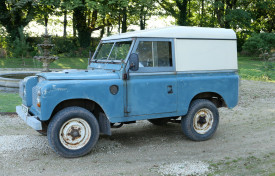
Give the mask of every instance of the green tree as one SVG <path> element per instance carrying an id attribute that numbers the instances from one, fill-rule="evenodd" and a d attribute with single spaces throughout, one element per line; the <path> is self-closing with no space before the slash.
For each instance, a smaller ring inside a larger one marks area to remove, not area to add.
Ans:
<path id="1" fill-rule="evenodd" d="M 41 0 L 37 1 L 37 3 L 38 8 L 37 9 L 37 14 L 36 16 L 37 22 L 42 24 L 47 27 L 48 25 L 49 16 L 54 15 L 55 15 L 59 16 L 60 12 L 56 10 L 60 8 L 60 0 Z"/>
<path id="2" fill-rule="evenodd" d="M 249 10 L 252 16 L 253 20 L 252 24 L 251 24 L 253 31 L 258 32 L 262 31 L 269 32 L 274 32 L 275 28 L 275 1 L 273 0 L 250 0 L 249 6 L 248 10 Z"/>
<path id="3" fill-rule="evenodd" d="M 258 55 L 264 52 L 264 53 L 268 53 L 271 54 L 271 50 L 274 49 L 275 49 L 275 34 L 273 33 L 254 33 L 250 38 L 249 37 L 245 43 L 244 42 L 243 49 L 247 52 L 251 54 L 249 55 Z"/>
<path id="4" fill-rule="evenodd" d="M 36 1 L 28 0 L 15 0 L 11 1 L 7 0 L 0 0 L 0 22 L 5 28 L 7 32 L 11 38 L 11 41 L 15 40 L 15 39 L 20 37 L 20 28 L 24 28 L 29 22 L 33 20 L 37 12 L 36 9 L 37 9 L 37 5 Z"/>
<path id="5" fill-rule="evenodd" d="M 181 26 L 188 26 L 187 6 L 188 0 L 173 0 L 169 1 L 163 0 L 158 0 L 158 2 L 163 9 L 165 9 L 168 14 L 172 16 L 176 19 L 176 23 Z"/>
<path id="6" fill-rule="evenodd" d="M 70 1 L 70 3 L 67 7 L 67 8 L 72 10 L 73 12 L 74 25 L 78 33 L 78 38 L 80 46 L 84 48 L 90 46 L 91 40 L 91 36 L 92 32 L 103 28 L 106 26 L 110 25 L 108 18 L 105 18 L 103 13 L 106 6 L 106 9 L 109 2 L 110 1 L 104 0 L 91 1 L 83 0 L 77 0 L 73 1 Z"/>

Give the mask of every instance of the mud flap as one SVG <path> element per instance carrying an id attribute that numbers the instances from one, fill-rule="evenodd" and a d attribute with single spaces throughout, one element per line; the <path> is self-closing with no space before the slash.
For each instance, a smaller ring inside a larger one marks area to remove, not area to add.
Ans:
<path id="1" fill-rule="evenodd" d="M 110 136 L 111 134 L 111 129 L 110 122 L 104 113 L 100 112 L 99 117 L 99 122 L 100 132 L 102 133 Z"/>

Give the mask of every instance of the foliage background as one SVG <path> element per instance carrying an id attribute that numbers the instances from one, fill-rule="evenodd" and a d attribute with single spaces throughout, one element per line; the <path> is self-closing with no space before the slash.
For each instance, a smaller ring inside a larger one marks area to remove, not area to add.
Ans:
<path id="1" fill-rule="evenodd" d="M 264 48 L 267 52 L 271 52 L 274 48 L 274 42 L 275 8 L 275 0 L 97 0 L 93 1 L 83 0 L 39 0 L 35 1 L 29 0 L 0 0 L 0 57 L 33 57 L 39 50 L 36 46 L 41 40 L 39 38 L 33 38 L 35 34 L 29 30 L 24 30 L 29 24 L 34 22 L 41 25 L 55 27 L 59 22 L 63 27 L 63 36 L 53 36 L 53 41 L 56 45 L 53 51 L 54 54 L 73 57 L 78 56 L 82 56 L 90 50 L 94 51 L 99 39 L 107 35 L 118 33 L 122 33 L 133 30 L 132 25 L 136 26 L 135 30 L 138 29 L 146 29 L 148 25 L 148 20 L 153 17 L 165 20 L 169 17 L 174 18 L 175 25 L 188 26 L 213 27 L 230 28 L 236 32 L 238 40 L 238 51 L 243 54 L 256 55 L 261 54 L 260 48 Z M 72 34 L 67 32 L 72 29 Z"/>

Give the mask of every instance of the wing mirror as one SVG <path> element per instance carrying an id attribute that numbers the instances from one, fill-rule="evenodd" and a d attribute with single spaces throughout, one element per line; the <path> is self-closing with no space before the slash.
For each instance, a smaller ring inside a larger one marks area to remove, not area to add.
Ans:
<path id="1" fill-rule="evenodd" d="M 132 53 L 129 58 L 129 69 L 132 71 L 137 71 L 139 68 L 139 59 L 138 54 L 134 53 Z"/>
<path id="2" fill-rule="evenodd" d="M 134 53 L 132 53 L 129 57 L 128 61 L 129 65 L 128 69 L 127 69 L 125 74 L 123 75 L 123 79 L 125 80 L 129 79 L 129 70 L 133 71 L 137 71 L 139 68 L 139 59 L 138 54 Z"/>

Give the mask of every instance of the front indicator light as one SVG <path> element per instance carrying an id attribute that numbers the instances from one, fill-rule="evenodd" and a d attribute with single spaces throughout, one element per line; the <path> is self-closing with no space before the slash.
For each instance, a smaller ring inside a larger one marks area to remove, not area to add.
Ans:
<path id="1" fill-rule="evenodd" d="M 40 107 L 41 107 L 41 103 L 39 95 L 37 98 L 37 106 Z"/>

